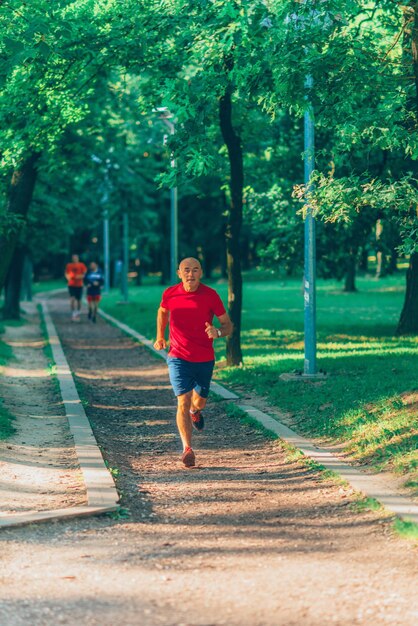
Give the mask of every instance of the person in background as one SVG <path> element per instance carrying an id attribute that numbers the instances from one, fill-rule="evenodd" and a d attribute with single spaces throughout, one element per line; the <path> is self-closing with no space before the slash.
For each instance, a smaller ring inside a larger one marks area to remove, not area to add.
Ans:
<path id="1" fill-rule="evenodd" d="M 72 315 L 72 321 L 76 322 L 80 321 L 81 304 L 83 288 L 83 283 L 84 277 L 87 271 L 87 268 L 84 263 L 80 262 L 79 256 L 73 253 L 71 262 L 66 265 L 65 272 L 65 277 L 67 281 L 70 298 L 70 307 Z"/>
<path id="2" fill-rule="evenodd" d="M 94 323 L 96 323 L 97 310 L 101 299 L 101 289 L 104 283 L 104 277 L 102 272 L 98 267 L 97 263 L 91 262 L 88 270 L 84 278 L 84 283 L 87 288 L 88 318 Z"/>
<path id="3" fill-rule="evenodd" d="M 204 426 L 203 410 L 206 405 L 215 360 L 213 344 L 214 340 L 231 334 L 234 327 L 219 296 L 215 290 L 201 283 L 202 271 L 200 262 L 192 257 L 182 260 L 179 266 L 178 275 L 181 282 L 165 290 L 157 316 L 157 336 L 153 347 L 158 351 L 166 348 L 165 331 L 169 322 L 169 333 L 170 347 L 167 361 L 170 381 L 177 399 L 177 425 L 183 446 L 182 462 L 187 467 L 195 467 L 195 454 L 191 446 L 192 440 L 192 426 L 201 431 Z M 212 322 L 215 316 L 219 319 L 220 327 L 214 326 Z"/>

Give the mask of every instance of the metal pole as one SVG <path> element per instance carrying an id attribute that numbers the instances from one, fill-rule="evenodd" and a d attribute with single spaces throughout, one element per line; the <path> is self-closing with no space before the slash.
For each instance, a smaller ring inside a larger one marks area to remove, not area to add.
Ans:
<path id="1" fill-rule="evenodd" d="M 178 191 L 177 186 L 170 189 L 170 203 L 171 207 L 170 214 L 170 220 L 171 224 L 170 231 L 171 235 L 170 256 L 170 281 L 172 285 L 177 281 L 178 258 Z M 172 136 L 175 132 L 175 126 L 173 122 L 169 122 L 168 125 L 170 129 Z M 171 158 L 171 166 L 174 170 L 176 167 L 176 158 Z M 166 124 L 169 121 L 165 120 Z"/>
<path id="2" fill-rule="evenodd" d="M 312 207 L 308 205 L 305 220 L 304 267 L 304 338 L 305 348 L 304 375 L 312 376 L 316 374 L 316 256 L 315 219 L 312 214 Z M 304 117 L 304 175 L 305 185 L 309 186 L 310 178 L 315 166 L 314 125 L 314 116 L 311 104 L 309 102 Z M 308 91 L 312 89 L 313 83 L 312 76 L 307 76 L 305 85 Z"/>
<path id="3" fill-rule="evenodd" d="M 129 222 L 128 213 L 124 211 L 123 216 L 123 260 L 122 283 L 123 301 L 128 303 L 128 283 L 129 261 L 129 235 L 128 231 L 129 227 Z"/>
<path id="4" fill-rule="evenodd" d="M 110 281 L 109 279 L 110 275 L 109 258 L 109 216 L 108 211 L 109 210 L 105 209 L 103 215 L 103 243 L 104 265 L 104 292 L 108 294 L 110 286 Z"/>
<path id="5" fill-rule="evenodd" d="M 173 285 L 177 280 L 178 258 L 178 191 L 177 186 L 170 189 L 170 281 Z M 171 135 L 175 135 L 175 123 L 171 119 L 172 115 L 167 107 L 160 107 L 155 109 L 156 112 L 160 113 L 160 118 L 169 130 Z M 172 155 L 171 162 L 171 166 L 174 170 L 176 167 L 176 159 Z M 167 134 L 164 137 L 164 144 L 167 144 Z"/>
<path id="6" fill-rule="evenodd" d="M 170 280 L 173 285 L 176 281 L 177 277 L 178 259 L 178 191 L 176 187 L 170 189 L 170 201 L 171 207 L 170 216 L 171 226 L 170 230 L 171 234 L 170 259 Z"/>

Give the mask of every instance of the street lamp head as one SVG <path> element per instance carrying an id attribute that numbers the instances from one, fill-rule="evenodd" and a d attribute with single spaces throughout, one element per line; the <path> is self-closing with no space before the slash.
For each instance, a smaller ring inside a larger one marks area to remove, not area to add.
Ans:
<path id="1" fill-rule="evenodd" d="M 169 107 L 157 107 L 153 109 L 153 112 L 159 113 L 159 117 L 162 119 L 169 119 L 173 118 L 173 114 L 171 112 L 168 108 Z"/>
<path id="2" fill-rule="evenodd" d="M 166 126 L 170 130 L 170 134 L 175 134 L 175 121 L 174 116 L 170 110 L 166 107 L 156 107 L 152 111 L 159 114 L 159 118 Z"/>

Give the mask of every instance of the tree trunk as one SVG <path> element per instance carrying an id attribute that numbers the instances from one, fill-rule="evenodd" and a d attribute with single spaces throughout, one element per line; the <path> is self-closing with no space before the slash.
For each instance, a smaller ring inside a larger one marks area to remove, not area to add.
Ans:
<path id="1" fill-rule="evenodd" d="M 412 9 L 411 24 L 411 36 L 410 34 L 411 42 L 411 50 L 412 60 L 415 88 L 414 92 L 415 98 L 415 103 L 414 107 L 416 115 L 418 112 L 418 4 L 417 0 L 412 0 L 409 4 L 410 9 Z"/>
<path id="2" fill-rule="evenodd" d="M 23 267 L 25 255 L 25 249 L 21 246 L 16 246 L 14 252 L 5 283 L 5 295 L 3 313 L 3 320 L 20 320 L 20 306 L 21 288 L 23 271 Z"/>
<path id="3" fill-rule="evenodd" d="M 406 290 L 404 303 L 396 331 L 398 335 L 411 334 L 416 334 L 418 331 L 418 253 L 413 253 L 410 258 L 409 265 L 406 276 Z M 418 118 L 418 4 L 417 0 L 413 0 L 408 3 L 408 10 L 405 14 L 405 34 L 403 42 L 403 50 L 406 62 L 409 59 L 412 63 L 414 79 L 414 96 L 409 99 L 408 104 L 409 108 L 415 113 L 415 118 Z"/>
<path id="4" fill-rule="evenodd" d="M 357 290 L 355 282 L 356 274 L 356 264 L 357 250 L 353 249 L 350 249 L 346 264 L 346 270 L 344 292 L 356 292 Z"/>
<path id="5" fill-rule="evenodd" d="M 380 278 L 384 276 L 385 257 L 382 250 L 382 246 L 381 239 L 383 231 L 383 224 L 381 218 L 376 221 L 375 233 L 376 243 L 376 278 Z"/>
<path id="6" fill-rule="evenodd" d="M 240 236 L 242 223 L 244 174 L 242 149 L 240 137 L 235 133 L 232 122 L 232 106 L 231 93 L 229 88 L 220 100 L 219 116 L 221 132 L 228 151 L 230 166 L 230 193 L 231 197 L 226 234 L 227 267 L 228 275 L 228 306 L 231 319 L 234 327 L 232 334 L 227 338 L 226 353 L 227 365 L 237 366 L 242 364 L 241 338 L 242 282 L 240 247 Z"/>
<path id="7" fill-rule="evenodd" d="M 33 294 L 32 292 L 33 274 L 33 264 L 28 252 L 26 246 L 24 250 L 23 260 L 23 264 L 21 284 L 21 299 L 26 301 L 31 302 Z"/>
<path id="8" fill-rule="evenodd" d="M 398 271 L 397 264 L 398 259 L 398 255 L 397 251 L 395 247 L 394 246 L 391 250 L 388 268 L 388 272 L 389 274 L 393 274 L 397 272 Z"/>
<path id="9" fill-rule="evenodd" d="M 360 264 L 360 270 L 365 273 L 367 273 L 369 268 L 368 265 L 368 249 L 364 246 L 361 251 Z"/>
<path id="10" fill-rule="evenodd" d="M 7 213 L 19 218 L 24 219 L 28 212 L 35 185 L 37 173 L 36 164 L 40 156 L 38 153 L 33 154 L 24 161 L 21 167 L 13 172 L 10 185 L 8 192 L 8 198 L 6 212 Z M 4 284 L 13 255 L 18 240 L 20 228 L 18 227 L 0 237 L 0 291 Z"/>
<path id="11" fill-rule="evenodd" d="M 396 331 L 398 335 L 410 334 L 414 334 L 418 333 L 418 252 L 411 255 L 406 277 L 406 289 L 404 305 Z"/>
<path id="12" fill-rule="evenodd" d="M 159 264 L 161 272 L 160 284 L 164 286 L 170 283 L 170 249 L 169 245 L 170 239 L 170 233 L 169 214 L 167 202 L 163 199 L 160 225 L 162 236 L 160 245 Z"/>

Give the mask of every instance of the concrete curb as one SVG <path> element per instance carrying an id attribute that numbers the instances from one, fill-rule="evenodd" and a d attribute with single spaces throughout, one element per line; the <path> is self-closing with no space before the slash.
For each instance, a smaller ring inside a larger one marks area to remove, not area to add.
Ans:
<path id="1" fill-rule="evenodd" d="M 418 523 L 418 505 L 408 498 L 397 493 L 389 487 L 381 476 L 367 474 L 336 457 L 331 451 L 324 446 L 318 446 L 311 441 L 299 435 L 291 429 L 267 414 L 251 406 L 243 405 L 236 405 L 268 430 L 276 434 L 281 438 L 298 449 L 305 455 L 327 469 L 333 471 L 350 484 L 355 491 L 361 492 L 368 497 L 377 500 L 387 509 L 402 518 Z"/>
<path id="2" fill-rule="evenodd" d="M 386 484 L 384 479 L 380 476 L 367 474 L 336 457 L 331 451 L 324 446 L 318 446 L 310 440 L 303 437 L 276 419 L 252 406 L 238 404 L 237 406 L 267 429 L 278 435 L 278 437 L 297 448 L 306 456 L 312 459 L 324 467 L 335 472 L 348 482 L 354 490 L 363 493 L 366 497 L 375 499 L 391 512 L 407 521 L 418 523 L 418 505 L 407 497 L 399 494 Z M 129 335 L 135 338 L 160 357 L 166 360 L 168 352 L 154 350 L 153 342 L 107 313 L 98 311 L 102 317 L 118 327 Z M 212 381 L 211 390 L 227 400 L 240 400 L 237 395 L 218 383 Z"/>
<path id="3" fill-rule="evenodd" d="M 78 394 L 56 330 L 49 313 L 47 301 L 41 301 L 42 308 L 49 340 L 57 370 L 57 374 L 64 406 L 69 425 L 75 444 L 75 448 L 87 493 L 87 505 L 78 506 L 46 511 L 34 511 L 17 514 L 0 516 L 0 529 L 48 521 L 101 514 L 119 510 L 117 502 L 119 498 L 112 478 L 105 464 Z"/>

